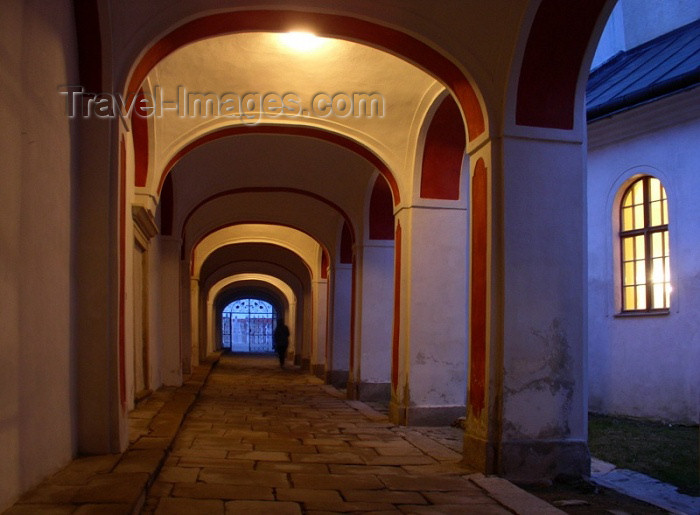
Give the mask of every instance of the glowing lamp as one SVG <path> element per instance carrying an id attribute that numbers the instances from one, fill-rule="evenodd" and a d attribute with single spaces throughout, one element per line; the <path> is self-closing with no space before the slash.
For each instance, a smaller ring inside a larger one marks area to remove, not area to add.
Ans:
<path id="1" fill-rule="evenodd" d="M 311 33 L 307 32 L 292 31 L 290 32 L 280 34 L 280 39 L 282 43 L 291 48 L 298 51 L 307 52 L 317 48 L 323 44 L 323 38 L 320 38 Z"/>

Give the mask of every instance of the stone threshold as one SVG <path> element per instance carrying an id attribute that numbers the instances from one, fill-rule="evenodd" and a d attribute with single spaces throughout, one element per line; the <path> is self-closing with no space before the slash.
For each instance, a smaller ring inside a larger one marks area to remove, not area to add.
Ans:
<path id="1" fill-rule="evenodd" d="M 208 357 L 206 361 L 196 367 L 181 387 L 163 387 L 141 401 L 129 415 L 129 447 L 122 453 L 79 457 L 26 493 L 2 515 L 69 514 L 83 515 L 112 513 L 127 514 L 139 514 L 145 502 L 148 490 L 160 472 L 185 417 L 196 400 L 210 373 L 220 357 L 220 352 Z"/>

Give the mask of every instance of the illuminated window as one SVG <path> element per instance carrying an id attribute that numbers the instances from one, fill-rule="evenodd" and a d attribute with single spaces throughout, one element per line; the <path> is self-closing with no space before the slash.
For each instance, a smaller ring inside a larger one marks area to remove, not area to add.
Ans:
<path id="1" fill-rule="evenodd" d="M 620 229 L 622 276 L 622 312 L 649 312 L 669 309 L 671 292 L 670 275 L 668 219 L 668 203 L 665 190 L 660 181 L 653 177 L 647 176 L 637 180 L 626 190 L 622 199 L 620 217 Z"/>

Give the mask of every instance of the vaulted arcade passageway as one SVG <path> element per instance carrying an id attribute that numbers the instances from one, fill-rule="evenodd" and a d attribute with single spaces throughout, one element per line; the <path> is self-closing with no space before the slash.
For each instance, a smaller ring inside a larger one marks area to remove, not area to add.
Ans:
<path id="1" fill-rule="evenodd" d="M 67 372 L 54 371 L 64 413 L 54 422 L 63 429 L 55 451 L 43 462 L 25 450 L 39 434 L 18 421 L 2 436 L 16 452 L 6 468 L 13 479 L 0 505 L 77 453 L 99 454 L 124 450 L 128 442 L 128 415 L 141 397 L 163 386 L 180 386 L 198 365 L 222 347 L 221 318 L 226 302 L 255 293 L 275 301 L 290 326 L 294 364 L 344 391 L 349 399 L 388 401 L 391 421 L 403 425 L 445 425 L 466 414 L 463 457 L 476 470 L 527 479 L 587 471 L 585 400 L 583 85 L 595 43 L 614 1 L 579 2 L 565 6 L 554 0 L 471 2 L 437 7 L 421 2 L 294 2 L 262 9 L 257 2 L 192 2 L 87 0 L 44 6 L 26 1 L 26 17 L 18 17 L 17 32 L 37 37 L 64 58 L 36 87 L 51 90 L 57 106 L 36 136 L 45 144 L 53 133 L 63 134 L 55 165 L 63 171 L 36 192 L 31 187 L 38 174 L 32 152 L 18 157 L 17 191 L 40 204 L 52 196 L 45 189 L 64 185 L 56 214 L 58 256 L 46 288 L 71 301 L 55 314 L 58 363 L 71 362 Z M 7 268 L 20 274 L 47 250 L 39 243 L 10 259 Z M 21 202 L 15 213 L 40 243 L 47 236 Z M 16 342 L 49 336 L 30 334 L 8 319 Z M 115 96 L 138 105 L 118 113 L 107 105 Z M 17 380 L 7 396 L 24 399 L 24 382 Z M 84 89 L 55 92 L 56 84 L 79 84 Z M 61 111 L 73 101 L 78 108 L 70 121 Z M 31 59 L 13 64 L 23 78 Z M 34 301 L 26 301 L 15 318 L 21 319 Z M 54 32 L 69 45 L 50 44 Z M 291 41 L 290 32 L 311 33 Z M 20 285 L 7 287 L 22 297 Z"/>

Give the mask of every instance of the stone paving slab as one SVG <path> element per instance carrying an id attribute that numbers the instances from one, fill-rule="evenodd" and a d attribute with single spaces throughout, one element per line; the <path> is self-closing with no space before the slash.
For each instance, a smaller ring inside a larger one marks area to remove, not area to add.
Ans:
<path id="1" fill-rule="evenodd" d="M 226 514 L 267 515 L 273 514 L 278 515 L 300 515 L 302 512 L 298 504 L 291 502 L 283 502 L 279 501 L 275 502 L 261 501 L 231 501 L 226 503 Z"/>
<path id="2" fill-rule="evenodd" d="M 474 474 L 460 463 L 461 432 L 453 428 L 408 428 L 391 425 L 386 415 L 358 401 L 347 401 L 337 390 L 292 366 L 280 371 L 274 358 L 223 356 L 215 367 L 211 362 L 197 369 L 181 389 L 165 388 L 150 395 L 130 416 L 130 448 L 122 454 L 77 459 L 19 500 L 5 515 L 123 514 L 142 513 L 146 515 L 266 514 L 385 513 L 399 514 L 440 513 L 450 514 L 563 513 L 502 479 Z"/>
<path id="3" fill-rule="evenodd" d="M 245 485 L 247 486 L 224 484 L 218 484 L 196 483 L 181 483 L 175 484 L 171 492 L 172 497 L 180 497 L 196 499 L 246 500 L 275 500 L 275 495 L 272 487 L 254 486 Z M 160 497 L 166 497 L 169 495 L 164 495 Z"/>
<path id="4" fill-rule="evenodd" d="M 369 513 L 472 513 L 476 514 L 533 513 L 531 507 L 543 502 L 506 481 L 494 482 L 465 468 L 456 442 L 461 443 L 461 432 L 452 428 L 446 430 L 398 427 L 389 423 L 386 415 L 358 401 L 348 401 L 318 379 L 292 367 L 280 371 L 273 358 L 224 356 L 210 376 L 175 440 L 168 464 L 152 487 L 143 510 L 143 514 L 214 513 L 276 514 Z M 544 513 L 562 513 L 547 504 Z M 517 508 L 519 495 L 523 509 Z"/>
<path id="5" fill-rule="evenodd" d="M 475 474 L 470 477 L 471 481 L 488 493 L 492 498 L 501 504 L 517 513 L 537 515 L 554 515 L 563 513 L 562 511 L 542 500 L 532 495 L 523 496 L 523 491 L 515 485 L 504 479 L 497 477 L 486 477 L 480 474 Z"/>

